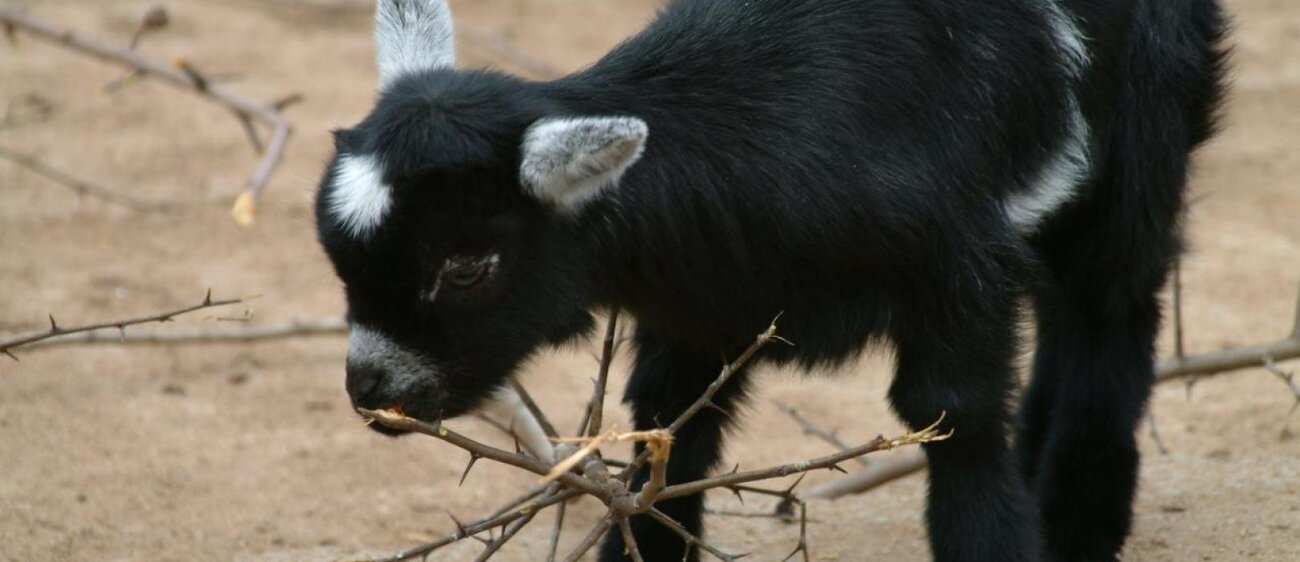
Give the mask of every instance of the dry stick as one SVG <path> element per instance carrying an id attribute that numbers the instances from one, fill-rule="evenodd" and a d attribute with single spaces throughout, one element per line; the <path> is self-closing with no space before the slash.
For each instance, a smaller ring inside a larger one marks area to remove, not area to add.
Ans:
<path id="1" fill-rule="evenodd" d="M 32 344 L 28 349 L 33 350 L 64 346 L 108 344 L 117 345 L 161 345 L 247 343 L 297 338 L 346 335 L 349 329 L 344 321 L 333 319 L 320 320 L 297 320 L 282 324 L 252 325 L 237 329 L 200 329 L 165 331 L 144 331 L 128 333 L 124 337 L 115 329 L 103 329 L 56 337 Z"/>
<path id="2" fill-rule="evenodd" d="M 1275 361 L 1284 361 L 1300 357 L 1300 291 L 1297 291 L 1295 318 L 1290 335 L 1284 339 L 1267 344 L 1229 349 L 1221 351 L 1168 359 L 1161 362 L 1158 368 L 1157 380 L 1161 382 L 1189 377 L 1210 375 L 1244 368 L 1264 366 L 1266 358 L 1271 358 Z"/>
<path id="3" fill-rule="evenodd" d="M 687 530 L 679 523 L 657 509 L 651 509 L 648 513 L 651 517 L 680 536 L 688 545 L 695 545 L 724 562 L 734 562 L 747 555 L 744 554 L 738 555 L 734 555 L 727 553 L 712 545 L 704 541 Z"/>
<path id="4" fill-rule="evenodd" d="M 810 551 L 807 539 L 807 507 L 806 502 L 797 499 L 793 501 L 799 506 L 800 512 L 800 537 L 797 546 L 780 562 L 787 562 L 797 554 L 802 553 L 803 562 L 810 562 Z"/>
<path id="5" fill-rule="evenodd" d="M 618 524 L 625 544 L 625 553 L 631 558 L 633 562 L 645 562 L 640 552 L 638 544 L 633 533 L 628 519 L 624 518 L 619 520 Z"/>
<path id="6" fill-rule="evenodd" d="M 282 160 L 293 127 L 275 106 L 252 98 L 223 85 L 214 83 L 186 64 L 181 70 L 153 60 L 129 48 L 112 45 L 82 36 L 69 29 L 58 27 L 31 17 L 10 6 L 0 6 L 0 23 L 21 29 L 74 50 L 111 62 L 122 65 L 136 72 L 193 92 L 228 108 L 241 120 L 259 120 L 272 129 L 270 139 L 266 144 L 260 160 L 248 182 L 247 189 L 237 200 L 233 212 L 241 223 L 250 223 L 255 212 L 255 203 Z"/>
<path id="7" fill-rule="evenodd" d="M 542 429 L 546 436 L 552 439 L 558 438 L 558 434 L 553 426 L 547 417 L 524 387 L 516 380 L 512 379 L 509 384 L 531 415 Z"/>
<path id="8" fill-rule="evenodd" d="M 778 401 L 776 403 L 780 409 L 794 420 L 801 428 L 804 434 L 817 438 L 841 450 L 849 449 L 851 447 L 842 440 L 832 431 L 824 430 L 814 424 L 800 413 L 793 407 Z M 866 457 L 858 457 L 853 460 L 864 466 L 870 466 Z"/>
<path id="9" fill-rule="evenodd" d="M 658 496 L 659 501 L 700 493 L 711 489 L 788 476 L 820 469 L 837 469 L 839 463 L 861 455 L 898 448 L 904 446 L 931 443 L 948 439 L 954 433 L 938 433 L 938 426 L 944 420 L 942 416 L 936 423 L 922 430 L 893 439 L 887 439 L 879 435 L 869 443 L 830 455 L 807 461 L 742 472 L 737 472 L 666 487 Z"/>
<path id="10" fill-rule="evenodd" d="M 674 435 L 701 410 L 706 407 L 717 407 L 711 400 L 716 394 L 730 379 L 737 372 L 760 350 L 771 341 L 779 338 L 776 333 L 776 320 L 773 321 L 765 331 L 757 336 L 754 342 L 734 361 L 725 365 L 714 382 L 709 385 L 698 399 L 687 408 L 667 429 L 669 433 Z M 647 449 L 642 451 L 618 476 L 619 480 L 629 481 L 632 477 L 650 457 L 651 452 Z"/>
<path id="11" fill-rule="evenodd" d="M 585 431 L 580 428 L 578 434 L 593 438 L 601 432 L 603 421 L 603 408 L 609 371 L 613 358 L 613 349 L 617 331 L 618 318 L 620 313 L 619 308 L 615 307 L 611 309 L 603 342 L 598 374 L 594 387 L 593 394 L 587 406 L 586 413 L 584 417 Z"/>
<path id="12" fill-rule="evenodd" d="M 530 523 L 536 515 L 535 511 L 509 524 L 509 525 L 498 539 L 491 542 L 480 556 L 476 557 L 474 562 L 485 562 L 489 559 L 524 527 Z"/>
<path id="13" fill-rule="evenodd" d="M 144 201 L 126 194 L 121 194 L 95 183 L 74 177 L 45 163 L 34 157 L 0 146 L 0 157 L 72 190 L 79 195 L 91 197 L 107 203 L 138 211 L 153 211 L 165 209 L 167 205 Z"/>
<path id="14" fill-rule="evenodd" d="M 592 548 L 595 544 L 608 530 L 612 524 L 611 518 L 607 516 L 597 523 L 568 556 L 563 560 L 566 562 L 576 562 Z"/>
<path id="15" fill-rule="evenodd" d="M 406 550 L 387 557 L 367 559 L 363 562 L 401 562 L 417 558 L 424 557 L 441 548 L 477 534 L 512 522 L 583 494 L 583 492 L 576 490 L 566 490 L 559 493 L 542 498 L 522 508 L 493 517 L 483 519 L 468 525 L 458 525 L 457 531 L 448 537 Z"/>
<path id="16" fill-rule="evenodd" d="M 567 503 L 561 503 L 557 509 L 556 516 L 549 544 L 546 562 L 554 562 L 557 553 L 559 541 L 562 532 L 565 515 L 567 507 Z"/>
<path id="17" fill-rule="evenodd" d="M 551 466 L 542 462 L 520 454 L 513 453 L 481 443 L 448 429 L 441 423 L 432 424 L 389 410 L 377 410 L 357 409 L 358 413 L 370 420 L 390 428 L 414 432 L 432 436 L 469 452 L 473 455 L 516 467 L 546 477 L 551 471 Z M 568 472 L 556 475 L 557 479 L 570 487 L 598 498 L 606 499 L 609 495 L 608 491 L 583 478 Z"/>
<path id="18" fill-rule="evenodd" d="M 106 322 L 71 328 L 63 328 L 59 326 L 52 315 L 49 317 L 51 326 L 49 330 L 39 333 L 22 336 L 5 341 L 0 341 L 0 352 L 17 360 L 12 350 L 41 341 L 62 336 L 105 329 L 115 329 L 124 336 L 127 327 L 141 324 L 172 321 L 174 317 L 205 309 L 246 303 L 245 299 L 241 298 L 213 301 L 210 289 L 199 304 L 144 317 Z"/>

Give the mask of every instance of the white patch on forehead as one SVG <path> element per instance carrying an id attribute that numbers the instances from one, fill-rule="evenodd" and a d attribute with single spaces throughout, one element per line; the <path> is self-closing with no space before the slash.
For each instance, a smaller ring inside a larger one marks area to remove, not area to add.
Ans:
<path id="1" fill-rule="evenodd" d="M 349 236 L 358 239 L 365 239 L 379 226 L 386 217 L 392 204 L 392 188 L 384 182 L 382 169 L 377 159 L 369 155 L 354 155 L 346 154 L 339 157 L 334 174 L 334 183 L 328 202 L 329 211 Z"/>
<path id="2" fill-rule="evenodd" d="M 1069 101 L 1068 130 L 1062 144 L 1041 169 L 1036 179 L 1027 191 L 1013 194 L 1004 202 L 1008 218 L 1021 232 L 1029 233 L 1036 229 L 1043 219 L 1069 201 L 1077 194 L 1079 187 L 1087 178 L 1090 172 L 1089 145 L 1089 127 L 1077 104 L 1072 97 Z"/>
<path id="3" fill-rule="evenodd" d="M 379 369 L 386 374 L 385 383 L 409 384 L 421 380 L 433 380 L 437 375 L 437 369 L 432 363 L 416 353 L 410 351 L 378 332 L 361 325 L 353 325 L 350 331 L 349 340 L 348 363 Z"/>

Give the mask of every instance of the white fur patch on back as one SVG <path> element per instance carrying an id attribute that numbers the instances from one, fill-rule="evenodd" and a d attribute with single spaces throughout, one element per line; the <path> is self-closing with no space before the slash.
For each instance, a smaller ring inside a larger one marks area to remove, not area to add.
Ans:
<path id="1" fill-rule="evenodd" d="M 1089 145 L 1089 126 L 1072 96 L 1069 105 L 1069 129 L 1061 145 L 1043 167 L 1028 191 L 1012 194 L 1005 203 L 1006 213 L 1011 222 L 1022 232 L 1032 232 L 1045 217 L 1072 199 L 1090 172 Z"/>
<path id="2" fill-rule="evenodd" d="M 374 156 L 345 154 L 338 157 L 334 177 L 334 184 L 328 196 L 328 210 L 350 237 L 364 240 L 380 225 L 387 215 L 392 203 L 392 188 L 384 182 L 382 168 Z"/>
<path id="3" fill-rule="evenodd" d="M 1074 18 L 1061 7 L 1060 0 L 1047 0 L 1047 9 L 1046 16 L 1051 29 L 1056 48 L 1062 57 L 1062 61 L 1070 75 L 1076 78 L 1082 75 L 1089 62 L 1089 55 L 1085 44 L 1083 35 Z"/>
<path id="4" fill-rule="evenodd" d="M 540 120 L 529 129 L 523 141 L 520 175 L 522 184 L 536 197 L 571 211 L 576 210 L 616 183 L 626 170 L 641 157 L 648 134 L 648 126 L 643 120 L 633 117 L 578 117 Z"/>
<path id="5" fill-rule="evenodd" d="M 396 79 L 407 73 L 454 66 L 456 61 L 452 16 L 446 0 L 379 0 L 376 15 L 377 60 L 380 80 L 380 88 L 384 89 Z"/>
<path id="6" fill-rule="evenodd" d="M 1043 166 L 1027 191 L 1011 195 L 1004 204 L 1009 219 L 1020 231 L 1027 233 L 1034 231 L 1043 219 L 1075 197 L 1080 186 L 1090 173 L 1089 141 L 1090 129 L 1078 103 L 1076 96 L 1072 90 L 1067 96 L 1067 129 L 1056 151 Z M 1070 79 L 1071 86 L 1083 75 L 1089 63 L 1089 55 L 1081 32 L 1074 18 L 1063 9 L 1058 0 L 1045 0 L 1045 15 L 1062 68 Z"/>

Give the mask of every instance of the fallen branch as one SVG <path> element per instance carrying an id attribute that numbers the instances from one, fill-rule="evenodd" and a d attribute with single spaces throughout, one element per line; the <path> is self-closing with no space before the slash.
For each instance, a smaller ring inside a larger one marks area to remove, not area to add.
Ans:
<path id="1" fill-rule="evenodd" d="M 221 300 L 213 300 L 210 289 L 199 304 L 144 317 L 106 322 L 70 328 L 64 328 L 58 325 L 53 316 L 49 315 L 50 327 L 47 331 L 17 337 L 6 341 L 0 341 L 0 352 L 15 360 L 19 359 L 11 352 L 18 348 L 54 338 L 107 329 L 114 329 L 124 338 L 126 327 L 142 324 L 168 322 L 178 316 L 205 309 L 246 303 L 246 299 L 241 298 Z"/>
<path id="2" fill-rule="evenodd" d="M 545 498 L 568 492 L 573 497 L 590 496 L 602 502 L 608 511 L 563 560 L 577 561 L 616 524 L 625 535 L 629 558 L 640 559 L 640 550 L 625 521 L 634 514 L 646 514 L 678 534 L 682 539 L 727 562 L 741 558 L 698 538 L 654 508 L 656 504 L 669 499 L 716 489 L 772 494 L 798 504 L 801 509 L 801 540 L 789 557 L 802 553 L 808 559 L 805 506 L 793 493 L 794 485 L 782 493 L 744 486 L 748 483 L 824 469 L 839 469 L 838 463 L 872 452 L 945 440 L 952 434 L 938 432 L 942 418 L 931 427 L 893 439 L 878 437 L 870 443 L 816 459 L 745 472 L 741 471 L 668 486 L 666 472 L 674 435 L 698 412 L 713 405 L 711 398 L 771 340 L 779 340 L 774 323 L 736 360 L 724 366 L 715 381 L 666 429 L 622 433 L 613 427 L 595 436 L 586 435 L 601 425 L 593 413 L 599 408 L 603 392 L 594 393 L 581 437 L 557 440 L 557 462 L 549 463 L 488 446 L 447 429 L 441 422 L 431 423 L 410 418 L 397 411 L 357 410 L 369 420 L 387 427 L 428 434 L 471 453 L 471 463 L 483 457 L 545 477 L 544 485 L 556 491 Z M 488 542 L 488 550 L 478 560 L 487 560 L 505 540 L 531 521 L 538 511 L 553 504 L 537 500 L 519 509 L 519 499 L 494 515 L 467 526 L 458 524 L 457 532 L 449 537 L 384 558 L 379 562 L 394 562 L 425 556 L 448 544 L 475 535 L 485 529 L 508 525 L 499 540 Z M 598 453 L 603 445 L 623 441 L 645 442 L 645 451 L 616 478 Z M 634 490 L 631 476 L 643 463 L 649 463 L 650 479 L 640 490 Z M 607 368 L 615 328 L 612 321 L 605 342 L 602 368 Z M 562 521 L 558 517 L 551 541 L 551 552 L 557 543 Z M 522 498 L 537 497 L 535 490 Z M 531 410 L 520 406 L 519 411 L 527 413 Z"/>
<path id="3" fill-rule="evenodd" d="M 235 329 L 223 328 L 216 329 L 208 328 L 132 332 L 124 335 L 114 328 L 101 329 L 53 337 L 31 344 L 30 350 L 79 345 L 160 345 L 247 343 L 299 338 L 346 335 L 349 329 L 343 320 L 327 319 L 294 321 L 282 324 L 260 325 L 251 325 Z"/>
<path id="4" fill-rule="evenodd" d="M 81 196 L 91 197 L 106 203 L 137 211 L 153 211 L 166 209 L 167 205 L 144 201 L 126 194 L 122 194 L 92 182 L 77 178 L 31 156 L 0 146 L 0 157 L 69 189 Z"/>
<path id="5" fill-rule="evenodd" d="M 73 50 L 124 66 L 137 74 L 150 77 L 197 94 L 229 109 L 247 130 L 252 130 L 251 121 L 259 121 L 272 130 L 267 143 L 255 142 L 255 149 L 261 145 L 262 157 L 248 181 L 246 189 L 236 200 L 232 213 L 237 221 L 245 225 L 251 223 L 255 215 L 256 202 L 267 185 L 283 158 L 293 128 L 276 104 L 257 100 L 209 79 L 183 59 L 174 67 L 155 61 L 128 47 L 111 45 L 26 15 L 14 6 L 0 6 L 0 21 L 9 29 L 19 29 Z"/>

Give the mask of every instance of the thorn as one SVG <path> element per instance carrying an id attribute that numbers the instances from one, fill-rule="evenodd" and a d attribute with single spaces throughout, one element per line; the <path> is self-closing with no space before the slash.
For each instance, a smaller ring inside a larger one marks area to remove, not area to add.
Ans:
<path id="1" fill-rule="evenodd" d="M 839 472 L 843 474 L 848 474 L 847 471 L 837 464 L 833 464 L 828 467 L 828 470 Z"/>
<path id="2" fill-rule="evenodd" d="M 733 466 L 733 468 L 730 472 L 730 474 L 735 474 L 738 472 L 740 465 L 741 464 L 737 463 Z"/>
<path id="3" fill-rule="evenodd" d="M 3 354 L 7 356 L 16 362 L 20 362 L 19 358 L 15 355 L 8 349 L 0 350 Z"/>
<path id="4" fill-rule="evenodd" d="M 720 406 L 711 400 L 704 403 L 705 407 L 716 411 L 726 417 L 730 418 L 731 414 L 725 410 Z"/>
<path id="5" fill-rule="evenodd" d="M 468 537 L 468 532 L 464 526 L 461 521 L 448 511 L 447 514 L 449 518 L 451 518 L 457 529 L 457 535 L 461 538 Z"/>
<path id="6" fill-rule="evenodd" d="M 737 487 L 732 486 L 728 488 L 733 492 L 733 493 L 741 504 L 743 505 L 745 504 L 741 490 Z"/>
<path id="7" fill-rule="evenodd" d="M 117 327 L 119 331 L 120 340 L 125 341 L 126 337 L 126 327 L 124 323 L 122 324 L 118 324 Z"/>
<path id="8" fill-rule="evenodd" d="M 213 301 L 212 300 L 212 292 L 211 288 L 208 288 L 204 299 L 201 305 L 207 306 L 211 306 Z"/>
<path id="9" fill-rule="evenodd" d="M 278 111 L 282 111 L 288 107 L 299 103 L 304 100 L 304 96 L 300 93 L 293 93 L 271 103 L 272 107 Z"/>
<path id="10" fill-rule="evenodd" d="M 50 323 L 51 328 L 50 329 L 50 333 L 56 333 L 60 332 L 60 329 L 51 313 L 48 316 Z"/>
<path id="11" fill-rule="evenodd" d="M 807 475 L 807 473 L 803 473 L 785 490 L 784 494 L 789 497 L 793 498 L 794 497 L 793 493 L 794 489 L 798 486 Z"/>
<path id="12" fill-rule="evenodd" d="M 185 59 L 181 58 L 176 61 L 175 66 L 188 77 L 192 80 L 194 89 L 205 93 L 209 88 L 209 80 L 196 69 Z"/>
<path id="13" fill-rule="evenodd" d="M 476 463 L 482 456 L 477 453 L 471 452 L 471 457 L 469 462 L 465 468 L 463 473 L 458 484 L 458 487 L 462 486 L 465 480 L 472 469 Z"/>

